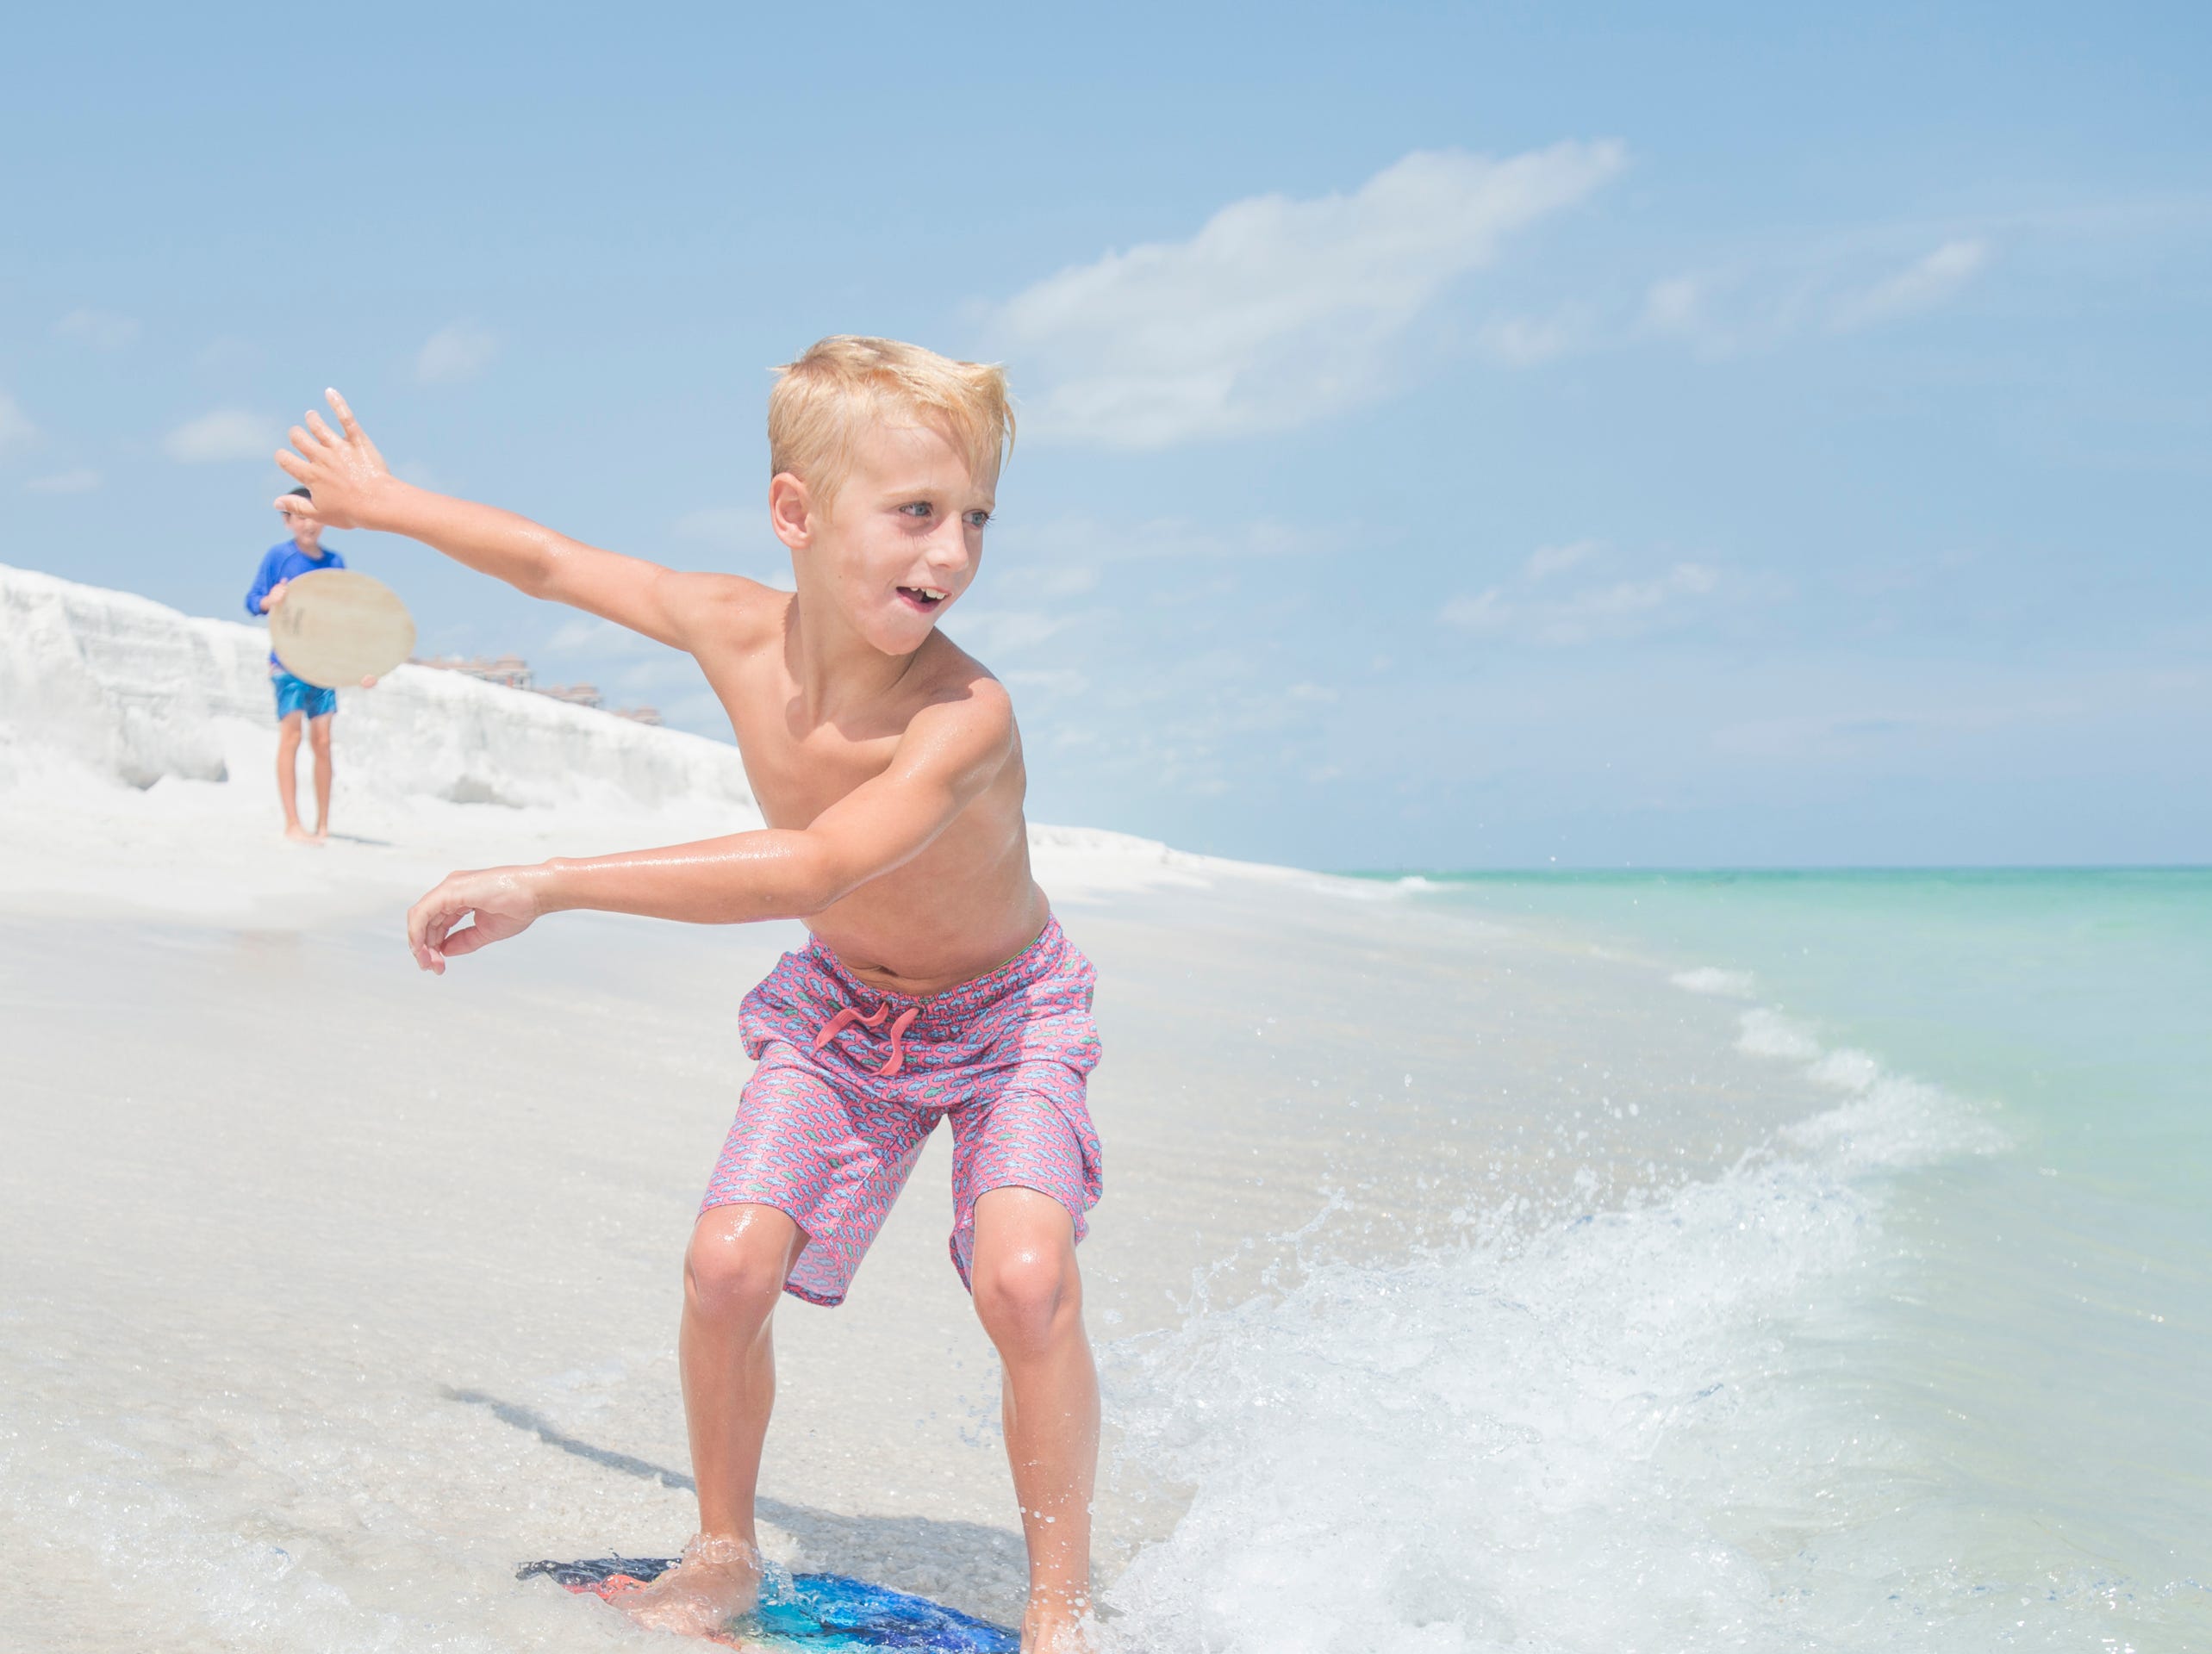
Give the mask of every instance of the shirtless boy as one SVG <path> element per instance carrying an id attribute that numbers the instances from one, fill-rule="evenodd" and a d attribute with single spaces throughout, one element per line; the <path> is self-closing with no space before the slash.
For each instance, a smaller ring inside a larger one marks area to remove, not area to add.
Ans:
<path id="1" fill-rule="evenodd" d="M 792 555 L 795 594 L 731 575 L 680 572 L 579 543 L 506 512 L 429 493 L 396 479 L 335 391 L 336 432 L 312 412 L 278 462 L 313 494 L 278 502 L 301 522 L 402 533 L 533 595 L 572 605 L 694 655 L 726 708 L 768 827 L 695 843 L 451 874 L 408 912 L 408 946 L 431 973 L 560 911 L 590 908 L 705 923 L 801 917 L 813 935 L 744 1000 L 741 1032 L 758 1066 L 745 1091 L 687 1249 L 679 1355 L 701 1516 L 681 1565 L 624 1603 L 645 1624 L 698 1634 L 752 1606 L 761 1577 L 753 1497 L 775 1385 L 770 1321 L 780 1292 L 837 1304 L 932 1129 L 949 1116 L 955 1137 L 952 1259 L 1002 1359 L 1005 1434 L 1030 1558 L 1024 1649 L 1062 1651 L 1090 1645 L 1088 1549 L 1098 1427 L 1098 1386 L 1081 1318 L 1075 1247 L 1100 1191 L 1100 1149 L 1085 1104 L 1086 1076 L 1098 1060 L 1088 964 L 1062 935 L 1028 867 L 1021 744 L 1006 690 L 936 627 L 975 578 L 1012 422 L 1002 373 L 888 340 L 833 337 L 785 367 L 770 400 L 770 524 Z"/>

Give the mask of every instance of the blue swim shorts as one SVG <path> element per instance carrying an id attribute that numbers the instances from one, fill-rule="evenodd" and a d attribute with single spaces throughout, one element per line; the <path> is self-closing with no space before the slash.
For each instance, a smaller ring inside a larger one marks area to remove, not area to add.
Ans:
<path id="1" fill-rule="evenodd" d="M 294 712 L 303 712 L 309 720 L 333 714 L 338 706 L 337 691 L 308 683 L 280 668 L 272 668 L 271 679 L 276 698 L 277 718 L 281 722 Z"/>

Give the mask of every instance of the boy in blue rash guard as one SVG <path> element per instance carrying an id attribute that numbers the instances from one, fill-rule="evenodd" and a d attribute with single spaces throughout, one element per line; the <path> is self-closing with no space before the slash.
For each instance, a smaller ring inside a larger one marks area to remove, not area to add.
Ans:
<path id="1" fill-rule="evenodd" d="M 280 731 L 277 766 L 277 788 L 285 818 L 285 837 L 290 841 L 319 844 L 327 842 L 333 774 L 331 726 L 337 706 L 336 690 L 309 684 L 287 672 L 272 650 L 269 660 Z M 321 526 L 307 519 L 293 519 L 293 536 L 266 551 L 245 601 L 248 613 L 260 619 L 280 605 L 290 581 L 315 569 L 345 568 L 341 555 L 321 546 Z M 296 760 L 303 731 L 313 751 L 318 824 L 311 834 L 302 826 L 296 803 Z M 307 488 L 292 489 L 291 495 L 308 497 Z"/>

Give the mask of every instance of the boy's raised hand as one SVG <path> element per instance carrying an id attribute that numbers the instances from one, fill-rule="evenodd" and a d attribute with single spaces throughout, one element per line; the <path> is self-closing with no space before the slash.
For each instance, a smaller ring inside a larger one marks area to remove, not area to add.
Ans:
<path id="1" fill-rule="evenodd" d="M 333 388 L 325 395 L 341 427 L 334 432 L 317 412 L 307 413 L 305 426 L 294 425 L 288 432 L 295 450 L 278 450 L 276 463 L 312 492 L 311 501 L 287 494 L 274 502 L 290 521 L 344 529 L 365 526 L 375 497 L 389 481 L 389 471 L 379 451 L 360 427 L 345 399 Z"/>

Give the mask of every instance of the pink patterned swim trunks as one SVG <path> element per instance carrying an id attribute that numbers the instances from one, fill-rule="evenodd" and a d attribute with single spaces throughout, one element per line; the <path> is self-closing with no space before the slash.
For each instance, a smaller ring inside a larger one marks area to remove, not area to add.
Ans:
<path id="1" fill-rule="evenodd" d="M 947 1116 L 954 1135 L 952 1260 L 964 1284 L 969 1284 L 975 1203 L 988 1191 L 1015 1185 L 1054 1197 L 1069 1210 L 1078 1241 L 1101 1191 L 1101 1149 L 1086 1104 L 1086 1079 L 1101 1055 L 1091 1010 L 1095 972 L 1053 920 L 1023 953 L 986 975 L 920 1000 L 863 986 L 819 940 L 787 954 L 741 1004 L 741 1037 L 757 1062 L 700 1209 L 758 1203 L 787 1213 L 807 1238 L 784 1290 L 819 1305 L 838 1304 L 932 1132 Z"/>

